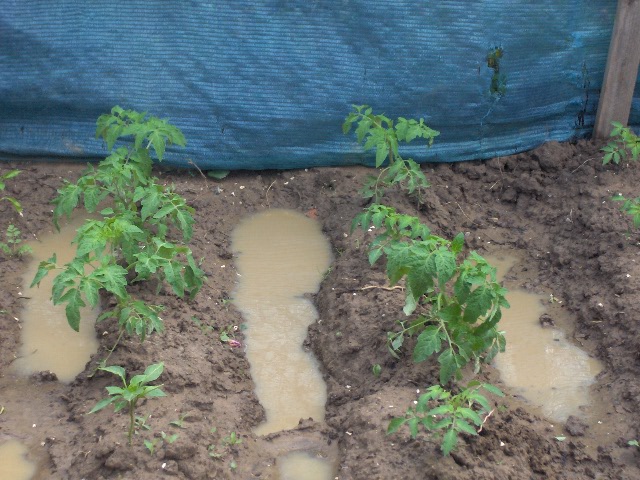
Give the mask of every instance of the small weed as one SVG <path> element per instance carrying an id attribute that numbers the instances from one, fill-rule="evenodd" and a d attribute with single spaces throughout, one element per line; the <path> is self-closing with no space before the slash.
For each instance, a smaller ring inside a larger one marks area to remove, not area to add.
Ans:
<path id="1" fill-rule="evenodd" d="M 146 385 L 159 378 L 163 371 L 164 365 L 161 361 L 161 363 L 150 365 L 143 374 L 133 376 L 127 384 L 125 369 L 119 366 L 115 366 L 101 367 L 100 370 L 115 374 L 122 380 L 123 387 L 113 386 L 105 387 L 110 395 L 96 404 L 89 413 L 95 413 L 113 403 L 115 413 L 127 407 L 129 413 L 130 421 L 128 432 L 128 442 L 131 446 L 135 423 L 135 409 L 139 400 L 143 399 L 167 396 L 160 388 L 163 385 Z"/>
<path id="2" fill-rule="evenodd" d="M 375 364 L 374 366 L 373 364 L 372 371 L 373 375 L 377 378 L 380 377 L 382 370 L 382 368 L 380 364 Z"/>
<path id="3" fill-rule="evenodd" d="M 214 327 L 205 323 L 204 323 L 196 316 L 192 316 L 191 319 L 194 323 L 200 330 L 202 334 L 207 334 L 213 331 Z"/>
<path id="4" fill-rule="evenodd" d="M 612 140 L 602 150 L 604 154 L 602 162 L 605 165 L 611 162 L 618 164 L 623 160 L 630 159 L 636 162 L 640 155 L 640 137 L 634 134 L 629 127 L 624 127 L 620 122 L 611 122 L 613 128 L 610 135 Z"/>
<path id="5" fill-rule="evenodd" d="M 208 454 L 211 458 L 218 459 L 222 458 L 226 452 L 217 450 L 215 449 L 219 448 L 214 444 L 210 444 L 208 447 Z"/>
<path id="6" fill-rule="evenodd" d="M 232 431 L 228 436 L 223 438 L 222 443 L 222 444 L 226 446 L 230 446 L 237 445 L 242 443 L 242 439 L 238 437 L 235 431 Z"/>
<path id="7" fill-rule="evenodd" d="M 184 428 L 184 422 L 186 418 L 190 416 L 189 412 L 184 414 L 180 415 L 178 420 L 174 420 L 168 423 L 171 425 L 180 428 Z"/>
<path id="8" fill-rule="evenodd" d="M 626 445 L 638 447 L 640 448 L 640 444 L 639 444 L 638 440 L 629 440 Z"/>
<path id="9" fill-rule="evenodd" d="M 620 208 L 622 212 L 627 214 L 632 217 L 633 225 L 636 230 L 640 225 L 640 197 L 632 199 L 628 199 L 621 195 L 617 195 L 611 198 L 615 201 L 623 202 Z"/>
<path id="10" fill-rule="evenodd" d="M 166 443 L 170 444 L 174 443 L 179 437 L 179 434 L 175 434 L 169 435 L 167 434 L 163 431 L 161 431 L 161 436 L 163 441 L 168 442 Z"/>
<path id="11" fill-rule="evenodd" d="M 7 228 L 5 235 L 5 242 L 0 242 L 0 249 L 7 255 L 21 257 L 27 254 L 33 253 L 32 248 L 28 245 L 20 245 L 22 242 L 21 233 L 19 229 L 12 224 L 10 224 Z"/>
<path id="12" fill-rule="evenodd" d="M 162 442 L 162 439 L 156 438 L 157 439 L 149 440 L 145 439 L 144 442 L 145 447 L 146 447 L 152 456 L 155 454 L 156 447 L 159 443 L 161 447 Z"/>
<path id="13" fill-rule="evenodd" d="M 19 170 L 12 170 L 0 176 L 0 191 L 4 191 L 6 187 L 6 180 L 9 180 L 15 177 L 22 172 Z M 14 208 L 19 215 L 23 216 L 21 204 L 14 198 L 9 196 L 4 196 L 0 198 L 0 201 L 8 201 Z"/>
<path id="14" fill-rule="evenodd" d="M 234 333 L 238 331 L 239 327 L 234 325 L 223 327 L 219 335 L 220 342 L 226 343 L 233 347 L 240 347 L 241 343 L 235 339 Z"/>
<path id="15" fill-rule="evenodd" d="M 487 54 L 487 66 L 493 70 L 490 86 L 490 91 L 491 95 L 499 98 L 505 95 L 506 91 L 506 76 L 500 73 L 500 62 L 504 54 L 504 50 L 500 47 L 496 47 Z"/>
<path id="16" fill-rule="evenodd" d="M 208 445 L 208 454 L 211 458 L 218 459 L 222 458 L 229 453 L 231 447 L 238 445 L 242 443 L 242 439 L 237 435 L 235 431 L 231 431 L 230 434 L 222 439 L 219 445 L 213 444 Z M 218 430 L 213 426 L 210 433 L 214 433 Z"/>
<path id="17" fill-rule="evenodd" d="M 147 431 L 151 429 L 151 426 L 147 423 L 148 421 L 151 417 L 151 415 L 146 416 L 148 417 L 135 416 L 135 421 L 134 419 L 135 425 L 134 430 L 135 430 L 134 434 L 138 434 L 138 430 L 142 429 Z"/>

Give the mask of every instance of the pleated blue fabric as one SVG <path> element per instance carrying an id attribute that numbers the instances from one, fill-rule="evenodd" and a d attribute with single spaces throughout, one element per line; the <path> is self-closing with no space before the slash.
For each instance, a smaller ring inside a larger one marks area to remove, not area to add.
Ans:
<path id="1" fill-rule="evenodd" d="M 189 168 L 191 160 L 203 169 L 283 169 L 330 165 L 373 164 L 373 155 L 363 153 L 353 135 L 343 136 L 340 125 L 353 104 L 367 104 L 390 117 L 422 118 L 441 133 L 430 150 L 417 141 L 402 148 L 401 154 L 421 162 L 447 162 L 494 157 L 530 149 L 546 141 L 584 137 L 592 131 L 617 3 L 613 0 L 439 0 L 256 0 L 206 1 L 134 0 L 105 2 L 93 0 L 0 0 L 0 157 L 41 157 L 83 161 L 105 156 L 105 145 L 94 137 L 96 118 L 114 106 L 144 111 L 169 120 L 183 131 L 188 143 L 185 149 L 169 149 L 165 162 Z M 640 86 L 632 107 L 631 125 L 640 125 Z"/>

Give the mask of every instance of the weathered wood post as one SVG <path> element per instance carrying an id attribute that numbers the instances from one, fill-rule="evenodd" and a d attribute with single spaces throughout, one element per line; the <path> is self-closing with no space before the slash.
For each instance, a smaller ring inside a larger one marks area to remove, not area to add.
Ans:
<path id="1" fill-rule="evenodd" d="M 594 129 L 594 138 L 607 138 L 611 131 L 611 121 L 617 121 L 626 125 L 629 118 L 632 100 L 640 63 L 640 0 L 618 0 L 617 10 L 608 55 L 604 79 L 600 96 Z"/>

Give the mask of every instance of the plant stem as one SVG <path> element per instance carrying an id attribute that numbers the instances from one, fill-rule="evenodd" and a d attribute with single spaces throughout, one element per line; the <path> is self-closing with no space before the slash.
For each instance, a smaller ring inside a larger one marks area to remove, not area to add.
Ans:
<path id="1" fill-rule="evenodd" d="M 128 434 L 128 443 L 130 447 L 132 444 L 132 438 L 134 427 L 135 422 L 134 413 L 135 405 L 135 401 L 129 403 L 129 408 L 130 424 Z"/>

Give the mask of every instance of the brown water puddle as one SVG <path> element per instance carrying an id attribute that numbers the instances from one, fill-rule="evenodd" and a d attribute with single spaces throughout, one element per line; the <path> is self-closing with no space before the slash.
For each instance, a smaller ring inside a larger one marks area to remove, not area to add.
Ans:
<path id="1" fill-rule="evenodd" d="M 571 415 L 580 414 L 580 408 L 590 404 L 589 388 L 595 381 L 595 377 L 602 369 L 600 363 L 578 347 L 568 341 L 563 331 L 553 326 L 542 327 L 540 316 L 548 312 L 549 298 L 522 290 L 510 288 L 507 298 L 512 308 L 504 310 L 500 325 L 505 332 L 507 343 L 506 352 L 497 356 L 494 362 L 504 382 L 534 405 L 538 406 L 544 415 L 555 421 L 564 422 Z M 517 260 L 512 257 L 486 257 L 489 263 L 497 268 L 499 280 L 503 279 L 508 270 L 516 264 Z M 559 309 L 554 309 L 554 324 L 568 324 L 568 319 L 558 317 L 567 313 Z"/>
<path id="2" fill-rule="evenodd" d="M 262 435 L 296 427 L 300 419 L 312 418 L 316 423 L 324 420 L 326 397 L 326 388 L 316 360 L 303 346 L 308 326 L 318 318 L 313 304 L 303 295 L 317 292 L 320 283 L 332 260 L 330 245 L 322 233 L 318 223 L 294 211 L 282 210 L 268 210 L 253 216 L 240 223 L 233 233 L 233 250 L 236 255 L 235 261 L 240 279 L 234 301 L 247 323 L 246 337 L 246 351 L 258 397 L 266 412 L 266 421 L 255 429 L 255 434 Z M 308 478 L 330 478 L 321 471 L 325 466 L 314 468 L 321 460 L 313 458 L 302 459 L 294 455 L 287 461 L 288 455 L 278 460 L 283 478 L 293 478 L 287 472 L 302 462 Z M 310 469 L 320 473 L 312 477 Z"/>
<path id="3" fill-rule="evenodd" d="M 0 444 L 0 479 L 13 480 L 28 480 L 32 479 L 36 469 L 35 465 L 27 460 L 27 448 L 22 444 L 15 440 L 10 440 Z"/>
<path id="4" fill-rule="evenodd" d="M 67 323 L 64 305 L 54 306 L 50 299 L 52 284 L 57 272 L 53 271 L 42 280 L 39 288 L 28 288 L 35 275 L 40 261 L 48 259 L 55 251 L 58 264 L 62 265 L 70 261 L 75 256 L 75 245 L 71 245 L 77 229 L 84 221 L 84 217 L 78 217 L 61 227 L 61 232 L 50 232 L 40 237 L 40 242 L 29 242 L 34 251 L 23 279 L 24 308 L 21 314 L 22 328 L 21 336 L 22 342 L 18 358 L 12 365 L 15 372 L 25 375 L 42 371 L 53 371 L 61 382 L 70 382 L 83 370 L 91 355 L 97 351 L 98 343 L 94 328 L 99 311 L 86 308 L 81 310 L 80 332 L 73 331 Z"/>

